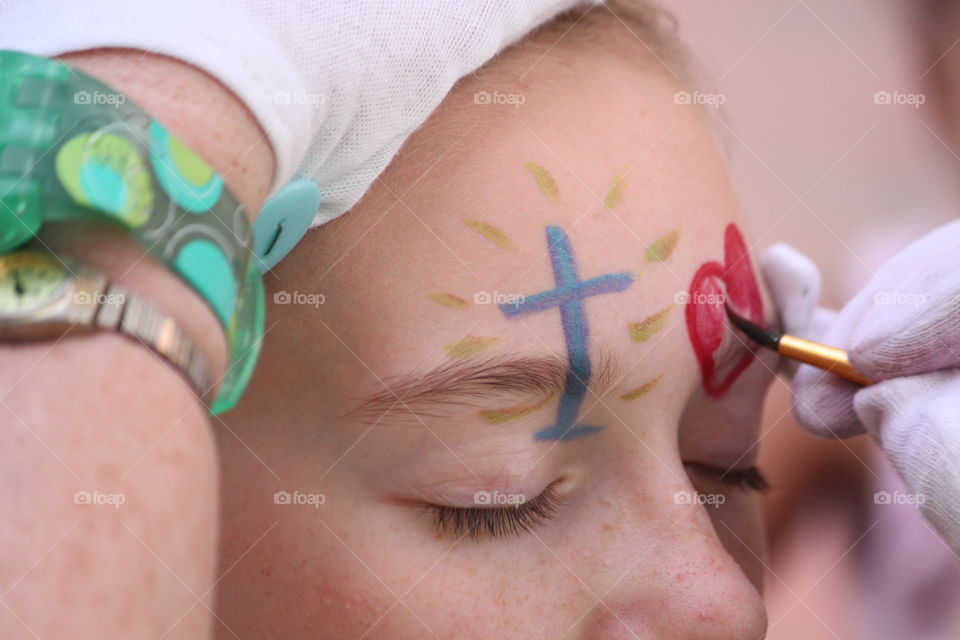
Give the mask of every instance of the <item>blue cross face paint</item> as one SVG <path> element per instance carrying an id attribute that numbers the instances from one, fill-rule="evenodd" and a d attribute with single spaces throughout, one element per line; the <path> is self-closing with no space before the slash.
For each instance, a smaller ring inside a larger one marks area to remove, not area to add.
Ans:
<path id="1" fill-rule="evenodd" d="M 592 375 L 589 351 L 589 328 L 583 301 L 592 296 L 626 290 L 634 280 L 633 273 L 623 272 L 603 275 L 581 281 L 578 267 L 566 232 L 558 226 L 547 226 L 546 231 L 547 240 L 556 287 L 527 297 L 522 302 L 501 304 L 499 308 L 508 318 L 558 308 L 568 356 L 569 368 L 555 424 L 535 433 L 536 440 L 572 440 L 600 431 L 602 427 L 575 423 Z"/>

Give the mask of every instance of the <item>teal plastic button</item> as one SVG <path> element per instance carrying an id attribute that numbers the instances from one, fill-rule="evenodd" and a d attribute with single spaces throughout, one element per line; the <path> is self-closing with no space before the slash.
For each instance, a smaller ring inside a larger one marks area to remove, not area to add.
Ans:
<path id="1" fill-rule="evenodd" d="M 312 180 L 298 179 L 287 184 L 266 201 L 252 226 L 254 242 L 255 262 L 262 273 L 271 269 L 285 257 L 302 238 L 309 228 L 317 213 L 321 199 L 320 189 Z"/>

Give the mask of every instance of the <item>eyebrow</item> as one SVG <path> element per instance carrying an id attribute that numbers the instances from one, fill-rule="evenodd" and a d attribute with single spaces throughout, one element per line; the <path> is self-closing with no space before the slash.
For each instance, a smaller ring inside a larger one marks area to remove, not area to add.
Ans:
<path id="1" fill-rule="evenodd" d="M 361 400 L 359 406 L 342 416 L 365 422 L 378 422 L 390 414 L 437 417 L 462 407 L 480 407 L 485 400 L 500 401 L 514 397 L 528 396 L 539 399 L 548 399 L 564 393 L 571 370 L 567 358 L 554 355 L 540 356 L 507 356 L 491 357 L 463 362 L 448 362 L 426 372 L 404 374 L 382 381 L 386 388 Z M 588 389 L 600 397 L 608 390 L 617 378 L 618 366 L 612 355 L 603 351 L 594 362 Z"/>

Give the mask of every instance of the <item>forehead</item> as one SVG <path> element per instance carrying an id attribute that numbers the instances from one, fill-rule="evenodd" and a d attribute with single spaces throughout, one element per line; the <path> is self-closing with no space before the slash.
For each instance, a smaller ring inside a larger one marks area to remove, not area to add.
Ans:
<path id="1" fill-rule="evenodd" d="M 408 143 L 360 204 L 342 218 L 313 232 L 309 245 L 330 238 L 343 247 L 317 254 L 315 262 L 353 271 L 388 262 L 402 265 L 410 278 L 442 268 L 453 276 L 477 276 L 499 271 L 505 276 L 545 258 L 544 229 L 551 224 L 565 229 L 583 255 L 631 257 L 665 233 L 677 229 L 689 244 L 711 233 L 718 239 L 726 223 L 736 218 L 736 208 L 722 160 L 696 106 L 674 103 L 674 86 L 661 80 L 619 91 L 593 91 L 589 82 L 576 89 L 527 90 L 522 106 L 464 103 L 485 85 L 466 86 L 448 98 L 455 106 L 441 110 Z"/>
<path id="2" fill-rule="evenodd" d="M 676 85 L 663 77 L 612 66 L 605 75 L 566 74 L 516 90 L 486 85 L 482 77 L 460 85 L 430 121 L 414 135 L 364 200 L 344 217 L 308 235 L 300 252 L 309 254 L 310 268 L 292 276 L 303 288 L 328 294 L 322 313 L 331 318 L 354 350 L 389 373 L 489 349 L 563 352 L 558 313 L 529 313 L 510 321 L 500 306 L 562 286 L 557 270 L 560 262 L 574 271 L 576 281 L 600 280 L 581 303 L 594 335 L 614 334 L 628 341 L 627 323 L 639 323 L 669 308 L 705 259 L 723 259 L 723 229 L 738 216 L 723 164 L 698 107 L 675 101 Z M 497 91 L 512 92 L 513 100 L 476 100 Z M 682 328 L 683 309 L 667 312 L 668 319 Z"/>

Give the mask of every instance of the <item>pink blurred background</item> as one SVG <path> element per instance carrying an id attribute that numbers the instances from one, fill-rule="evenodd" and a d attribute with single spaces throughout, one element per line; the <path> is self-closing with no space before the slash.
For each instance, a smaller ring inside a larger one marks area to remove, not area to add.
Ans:
<path id="1" fill-rule="evenodd" d="M 679 22 L 680 35 L 700 65 L 701 91 L 721 94 L 726 100 L 718 114 L 720 134 L 728 146 L 732 170 L 757 255 L 773 242 L 786 241 L 812 257 L 823 270 L 825 304 L 837 308 L 863 285 L 876 266 L 915 237 L 960 215 L 960 159 L 947 142 L 935 115 L 927 79 L 932 63 L 916 24 L 922 3 L 897 0 L 730 0 L 718 2 L 665 2 Z M 881 508 L 874 504 L 873 491 L 896 486 L 896 480 L 870 441 L 863 437 L 840 443 L 815 440 L 795 426 L 789 414 L 789 388 L 779 381 L 771 392 L 761 448 L 761 466 L 774 487 L 767 499 L 772 546 L 767 583 L 771 640 L 854 638 L 960 638 L 960 578 L 958 564 L 912 509 Z M 876 92 L 922 97 L 924 105 L 875 103 Z M 945 46 L 944 65 L 960 53 Z"/>

